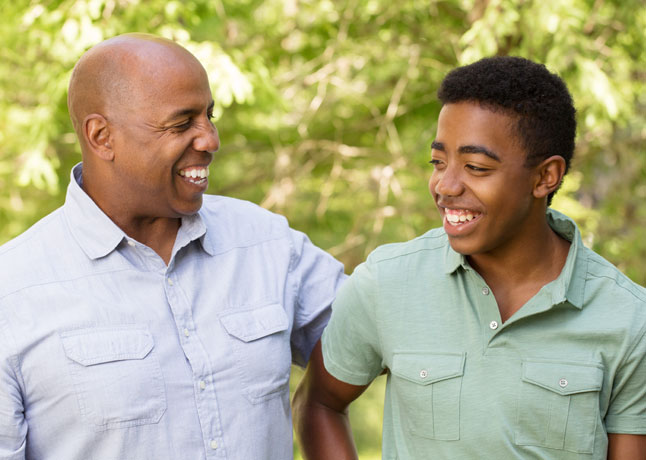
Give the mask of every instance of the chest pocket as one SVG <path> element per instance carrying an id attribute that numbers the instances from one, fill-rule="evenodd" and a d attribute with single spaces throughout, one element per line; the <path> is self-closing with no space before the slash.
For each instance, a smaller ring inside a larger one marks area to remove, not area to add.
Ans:
<path id="1" fill-rule="evenodd" d="M 68 365 L 82 415 L 95 430 L 100 431 L 115 428 L 122 428 L 158 422 L 166 409 L 165 387 L 159 364 L 154 352 L 154 344 L 152 336 L 145 326 L 129 325 L 110 327 L 96 327 L 73 330 L 60 333 L 63 349 L 68 359 Z"/>
<path id="2" fill-rule="evenodd" d="M 460 397 L 465 358 L 465 353 L 397 353 L 393 357 L 391 385 L 399 410 L 400 419 L 410 433 L 424 438 L 440 440 L 458 440 L 460 431 Z"/>
<path id="3" fill-rule="evenodd" d="M 515 443 L 519 445 L 538 446 L 569 451 L 577 453 L 593 453 L 596 428 L 600 422 L 599 393 L 602 387 L 603 373 L 601 366 L 594 365 L 540 360 L 524 360 L 522 366 L 522 378 L 515 438 Z"/>
<path id="4" fill-rule="evenodd" d="M 246 396 L 251 402 L 255 404 L 271 398 L 288 394 L 289 378 L 291 366 L 291 354 L 288 318 L 281 304 L 268 304 L 257 308 L 226 312 L 220 315 L 220 322 L 231 337 L 233 349 L 237 359 L 238 374 Z"/>

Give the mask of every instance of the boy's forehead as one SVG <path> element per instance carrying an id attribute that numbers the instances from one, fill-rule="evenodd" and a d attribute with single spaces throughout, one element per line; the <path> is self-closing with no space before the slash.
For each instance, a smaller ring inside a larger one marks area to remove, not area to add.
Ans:
<path id="1" fill-rule="evenodd" d="M 518 119 L 503 111 L 493 109 L 471 101 L 445 104 L 441 109 L 438 120 L 436 137 L 433 141 L 435 145 L 441 144 L 444 149 L 461 149 L 461 153 L 466 153 L 474 147 L 481 147 L 492 152 L 525 150 L 520 141 L 519 133 L 516 128 Z"/>

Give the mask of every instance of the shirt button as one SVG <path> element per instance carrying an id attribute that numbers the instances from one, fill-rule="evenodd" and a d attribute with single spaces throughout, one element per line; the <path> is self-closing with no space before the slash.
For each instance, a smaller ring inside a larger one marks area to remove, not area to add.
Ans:
<path id="1" fill-rule="evenodd" d="M 214 450 L 218 448 L 218 444 L 216 440 L 211 440 L 210 443 L 210 448 Z"/>
<path id="2" fill-rule="evenodd" d="M 489 325 L 490 329 L 494 330 L 498 328 L 498 324 L 497 321 L 491 321 Z"/>
<path id="3" fill-rule="evenodd" d="M 421 370 L 419 374 L 420 378 L 425 379 L 428 375 L 428 374 L 427 370 L 423 369 L 424 370 Z"/>
<path id="4" fill-rule="evenodd" d="M 132 247 L 135 247 L 136 245 L 136 243 L 134 241 L 130 240 L 128 240 L 128 245 Z"/>
<path id="5" fill-rule="evenodd" d="M 202 380 L 199 381 L 199 386 L 201 390 L 204 390 L 206 387 L 206 382 Z"/>
<path id="6" fill-rule="evenodd" d="M 167 278 L 167 281 L 169 286 L 173 286 L 173 282 L 171 278 Z"/>
<path id="7" fill-rule="evenodd" d="M 558 383 L 560 387 L 564 388 L 568 385 L 568 381 L 564 378 L 561 378 Z"/>
<path id="8" fill-rule="evenodd" d="M 486 286 L 485 285 L 482 289 L 482 294 L 485 295 L 489 295 L 490 291 L 488 287 Z"/>
<path id="9" fill-rule="evenodd" d="M 183 329 L 183 334 L 187 337 L 189 337 L 190 333 L 188 329 L 186 328 Z"/>

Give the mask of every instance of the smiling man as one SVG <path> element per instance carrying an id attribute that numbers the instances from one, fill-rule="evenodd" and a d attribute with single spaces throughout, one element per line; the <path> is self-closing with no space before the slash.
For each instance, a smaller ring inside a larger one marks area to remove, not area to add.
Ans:
<path id="1" fill-rule="evenodd" d="M 130 34 L 109 39 L 88 51 L 77 64 L 70 80 L 68 106 L 81 146 L 84 161 L 73 169 L 65 205 L 0 249 L 0 460 L 105 460 L 292 459 L 292 431 L 289 403 L 290 363 L 305 364 L 329 317 L 331 300 L 344 276 L 341 264 L 312 244 L 305 235 L 289 228 L 285 219 L 244 201 L 206 195 L 209 167 L 220 141 L 211 119 L 214 104 L 204 68 L 189 52 L 171 41 L 147 35 Z"/>
<path id="2" fill-rule="evenodd" d="M 431 151 L 432 174 L 428 185 L 444 224 L 412 241 L 378 247 L 340 289 L 331 318 L 293 401 L 296 427 L 306 459 L 356 459 L 347 416 L 348 405 L 381 373 L 388 372 L 383 430 L 383 459 L 584 459 L 643 460 L 646 456 L 646 291 L 626 278 L 615 267 L 583 245 L 575 222 L 548 207 L 569 167 L 574 148 L 575 110 L 564 82 L 541 65 L 519 58 L 496 56 L 455 70 L 446 76 L 437 94 L 443 105 Z"/>

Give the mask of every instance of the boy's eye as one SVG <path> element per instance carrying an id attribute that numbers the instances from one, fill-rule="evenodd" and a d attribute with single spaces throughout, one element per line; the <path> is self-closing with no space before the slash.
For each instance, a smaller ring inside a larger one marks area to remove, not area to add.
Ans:
<path id="1" fill-rule="evenodd" d="M 484 172 L 489 171 L 489 169 L 476 166 L 475 165 L 467 164 L 466 167 L 476 172 Z"/>

